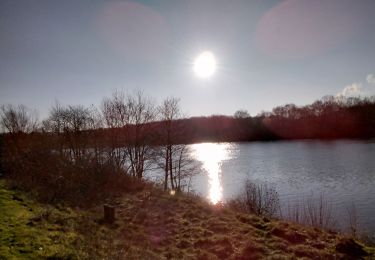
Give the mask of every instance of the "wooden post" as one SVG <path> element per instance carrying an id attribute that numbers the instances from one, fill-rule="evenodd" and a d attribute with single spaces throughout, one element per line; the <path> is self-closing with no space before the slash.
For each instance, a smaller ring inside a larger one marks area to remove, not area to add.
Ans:
<path id="1" fill-rule="evenodd" d="M 115 220 L 115 208 L 111 206 L 107 205 L 104 205 L 104 222 L 107 223 L 112 224 Z"/>

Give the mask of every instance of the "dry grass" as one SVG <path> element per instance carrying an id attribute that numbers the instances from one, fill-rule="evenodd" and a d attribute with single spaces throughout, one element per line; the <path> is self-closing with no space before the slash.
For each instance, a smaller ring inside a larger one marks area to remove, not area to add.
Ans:
<path id="1" fill-rule="evenodd" d="M 13 196 L 19 193 L 6 189 L 3 184 L 1 188 L 0 206 L 8 211 L 6 219 L 0 219 L 0 228 L 7 231 L 0 233 L 1 245 L 0 254 L 7 258 L 16 256 L 33 257 L 40 256 L 38 246 L 43 247 L 44 257 L 51 257 L 91 259 L 265 259 L 284 259 L 303 258 L 332 259 L 345 257 L 345 246 L 354 246 L 347 242 L 343 243 L 342 237 L 338 234 L 287 222 L 243 214 L 223 206 L 213 206 L 198 198 L 182 194 L 173 196 L 151 187 L 135 192 L 130 193 L 110 202 L 116 209 L 116 222 L 111 225 L 101 225 L 102 205 L 83 211 L 42 205 L 25 198 L 21 201 L 15 200 Z M 17 208 L 26 209 L 23 204 L 32 209 L 31 214 L 22 214 L 23 221 L 15 220 L 19 214 Z M 31 246 L 30 235 L 24 235 L 31 230 L 39 235 L 38 245 Z M 367 248 L 355 243 L 369 253 L 374 252 L 374 248 Z M 10 244 L 11 237 L 16 237 L 17 243 Z M 8 224 L 13 222 L 17 224 L 17 228 Z"/>

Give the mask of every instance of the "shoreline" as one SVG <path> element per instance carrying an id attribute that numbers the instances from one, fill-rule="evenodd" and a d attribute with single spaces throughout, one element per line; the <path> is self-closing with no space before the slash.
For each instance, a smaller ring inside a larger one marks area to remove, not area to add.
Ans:
<path id="1" fill-rule="evenodd" d="M 109 258 L 122 255 L 132 258 L 154 259 L 177 258 L 239 259 L 246 257 L 262 258 L 267 257 L 275 259 L 299 257 L 306 257 L 310 258 L 318 256 L 328 259 L 347 256 L 347 247 L 359 246 L 369 254 L 375 254 L 375 248 L 368 247 L 334 232 L 329 232 L 289 222 L 271 219 L 237 212 L 228 207 L 212 206 L 202 200 L 202 198 L 180 194 L 172 196 L 153 187 L 147 187 L 140 191 L 127 193 L 110 202 L 116 209 L 116 221 L 112 224 L 102 224 L 102 207 L 98 206 L 87 209 L 72 208 L 60 205 L 42 204 L 31 199 L 26 193 L 6 188 L 5 182 L 0 180 L 0 205 L 4 208 L 6 213 L 0 223 L 2 231 L 0 255 L 12 257 L 71 257 L 71 258 L 100 256 Z M 100 249 L 95 247 L 101 245 Z"/>

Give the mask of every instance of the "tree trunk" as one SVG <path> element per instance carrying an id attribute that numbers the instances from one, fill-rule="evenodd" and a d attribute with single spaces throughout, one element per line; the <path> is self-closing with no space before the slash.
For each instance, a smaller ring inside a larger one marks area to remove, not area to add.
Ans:
<path id="1" fill-rule="evenodd" d="M 111 206 L 107 205 L 104 205 L 104 222 L 110 224 L 112 224 L 115 220 L 115 208 Z"/>
<path id="2" fill-rule="evenodd" d="M 165 174 L 164 187 L 165 192 L 168 188 L 168 149 L 166 149 L 165 165 Z"/>
<path id="3" fill-rule="evenodd" d="M 174 188 L 175 184 L 174 186 L 173 176 L 172 161 L 172 146 L 170 145 L 168 146 L 169 154 L 169 170 L 170 176 L 171 188 L 174 189 Z"/>

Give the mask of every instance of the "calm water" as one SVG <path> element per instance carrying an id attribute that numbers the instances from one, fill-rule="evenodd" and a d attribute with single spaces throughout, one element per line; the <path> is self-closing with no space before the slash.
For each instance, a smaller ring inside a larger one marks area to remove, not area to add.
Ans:
<path id="1" fill-rule="evenodd" d="M 236 196 L 240 191 L 245 180 L 249 179 L 257 183 L 268 183 L 275 186 L 280 196 L 281 205 L 285 206 L 300 202 L 302 198 L 319 197 L 322 193 L 325 199 L 332 204 L 338 222 L 338 227 L 343 229 L 347 224 L 348 213 L 346 209 L 354 203 L 356 208 L 360 228 L 374 235 L 375 233 L 375 142 L 357 141 L 338 141 L 330 142 L 308 141 L 299 141 L 291 142 L 282 142 L 227 143 L 204 143 L 191 145 L 193 157 L 202 163 L 202 173 L 194 177 L 192 181 L 192 188 L 198 193 L 206 197 L 213 203 L 227 200 Z"/>

